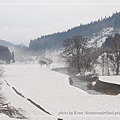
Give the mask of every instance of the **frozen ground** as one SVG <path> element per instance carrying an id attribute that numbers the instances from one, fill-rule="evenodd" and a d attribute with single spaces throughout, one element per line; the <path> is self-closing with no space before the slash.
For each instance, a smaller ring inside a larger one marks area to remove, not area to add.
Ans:
<path id="1" fill-rule="evenodd" d="M 5 81 L 3 87 L 4 94 L 6 97 L 8 102 L 9 100 L 13 106 L 22 108 L 26 111 L 25 114 L 32 120 L 32 119 L 36 120 L 41 118 L 43 120 L 51 119 L 63 118 L 65 120 L 77 120 L 80 118 L 83 120 L 92 120 L 93 117 L 96 117 L 96 120 L 101 118 L 103 120 L 109 119 L 110 120 L 109 118 L 116 117 L 115 119 L 119 118 L 120 116 L 120 106 L 119 102 L 120 96 L 105 96 L 101 95 L 95 96 L 87 94 L 86 92 L 80 89 L 73 87 L 69 85 L 68 76 L 51 70 L 48 68 L 42 68 L 37 64 L 20 65 L 15 64 L 17 65 L 7 65 L 5 69 L 5 75 L 4 79 L 8 82 L 10 86 L 6 85 Z M 28 101 L 27 101 L 26 97 L 38 104 L 47 111 L 53 115 L 51 116 L 45 113 L 41 110 L 36 107 Z M 15 93 L 12 87 L 16 88 L 16 90 L 20 92 L 26 98 L 23 98 Z"/>

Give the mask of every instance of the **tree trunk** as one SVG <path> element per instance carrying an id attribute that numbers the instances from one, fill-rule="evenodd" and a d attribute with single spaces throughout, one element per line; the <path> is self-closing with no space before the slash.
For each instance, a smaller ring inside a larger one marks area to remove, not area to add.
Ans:
<path id="1" fill-rule="evenodd" d="M 119 62 L 117 62 L 116 73 L 116 75 L 119 75 Z"/>

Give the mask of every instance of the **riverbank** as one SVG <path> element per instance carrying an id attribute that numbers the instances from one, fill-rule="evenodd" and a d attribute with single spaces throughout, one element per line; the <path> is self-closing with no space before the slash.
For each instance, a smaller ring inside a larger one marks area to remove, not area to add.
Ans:
<path id="1" fill-rule="evenodd" d="M 69 75 L 69 84 L 82 90 L 88 93 L 88 94 L 97 95 L 103 94 L 92 89 L 89 89 L 87 86 L 88 84 L 92 82 L 96 82 L 97 78 L 94 77 L 93 79 L 91 76 L 82 77 L 78 76 L 75 76 L 80 73 L 74 69 L 67 67 L 63 67 L 65 68 L 56 68 L 51 70 L 67 75 Z"/>
<path id="2" fill-rule="evenodd" d="M 69 84 L 82 90 L 83 90 L 89 94 L 96 95 L 118 95 L 120 92 L 120 80 L 119 82 L 120 78 L 119 80 L 120 77 L 118 76 L 93 76 L 89 75 L 82 77 L 76 75 L 79 74 L 76 70 L 68 67 L 64 67 L 66 68 L 56 68 L 51 70 L 64 74 L 69 75 Z"/>

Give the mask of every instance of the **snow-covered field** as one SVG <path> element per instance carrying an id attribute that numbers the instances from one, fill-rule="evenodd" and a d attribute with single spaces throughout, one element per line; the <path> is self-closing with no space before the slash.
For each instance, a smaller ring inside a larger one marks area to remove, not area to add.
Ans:
<path id="1" fill-rule="evenodd" d="M 109 119 L 113 117 L 116 119 L 120 117 L 120 103 L 119 105 L 120 96 L 110 96 L 100 95 L 94 96 L 96 95 L 90 95 L 80 89 L 77 88 L 69 85 L 68 76 L 51 70 L 48 68 L 41 68 L 40 65 L 36 64 L 30 64 L 25 65 L 19 64 L 20 65 L 14 64 L 16 65 L 7 65 L 5 69 L 5 76 L 6 77 L 2 78 L 8 82 L 10 86 L 6 85 L 6 83 L 4 82 L 2 91 L 6 97 L 8 102 L 11 102 L 11 105 L 25 110 L 25 114 L 32 120 L 32 119 L 36 120 L 41 118 L 43 120 L 47 120 L 48 118 L 53 120 L 58 118 L 62 118 L 65 120 L 77 120 L 80 118 L 84 120 L 89 120 L 93 118 L 94 117 L 99 120 L 100 118 L 103 120 Z M 38 104 L 47 111 L 53 115 L 51 116 L 45 113 L 41 110 L 36 107 L 28 101 L 27 101 L 26 97 Z M 16 90 L 20 92 L 26 98 L 22 98 L 22 97 L 17 95 L 12 88 L 12 87 L 16 88 Z"/>

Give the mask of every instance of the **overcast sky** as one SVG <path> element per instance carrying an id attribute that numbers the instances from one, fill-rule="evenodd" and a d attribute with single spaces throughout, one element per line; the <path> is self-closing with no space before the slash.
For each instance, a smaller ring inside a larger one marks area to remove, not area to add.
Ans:
<path id="1" fill-rule="evenodd" d="M 28 45 L 30 40 L 41 36 L 42 35 L 50 34 L 55 32 L 64 31 L 70 28 L 77 26 L 81 24 L 85 24 L 95 20 L 97 20 L 102 17 L 109 16 L 110 16 L 117 11 L 120 12 L 120 1 L 118 0 L 67 0 L 10 0 L 0 0 L 0 39 L 6 40 L 16 44 L 25 43 L 23 44 Z"/>

